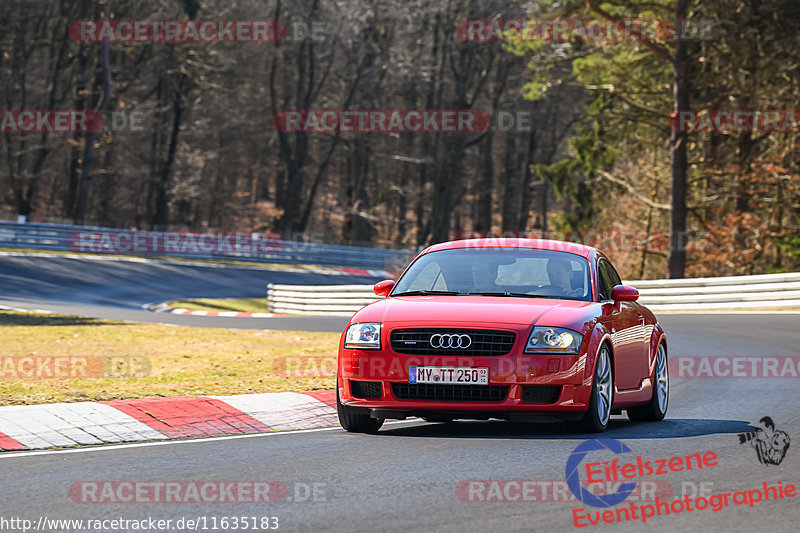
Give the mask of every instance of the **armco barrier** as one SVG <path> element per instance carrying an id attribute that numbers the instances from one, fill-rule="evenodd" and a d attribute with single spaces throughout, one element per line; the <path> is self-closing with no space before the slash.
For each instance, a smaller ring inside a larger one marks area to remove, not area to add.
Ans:
<path id="1" fill-rule="evenodd" d="M 640 302 L 654 311 L 682 311 L 741 309 L 763 309 L 800 308 L 800 273 L 669 280 L 646 280 L 624 282 L 637 288 L 640 292 Z M 379 299 L 372 291 L 372 285 L 345 285 L 307 286 L 270 284 L 267 288 L 270 313 L 301 314 L 324 316 L 350 316 L 362 307 Z"/>
<path id="2" fill-rule="evenodd" d="M 406 266 L 416 253 L 410 250 L 397 250 L 323 244 L 298 240 L 266 240 L 263 234 L 239 233 L 245 237 L 244 246 L 233 245 L 229 250 L 221 248 L 206 250 L 199 245 L 179 253 L 164 251 L 155 252 L 150 255 L 196 259 L 214 259 L 259 262 L 320 265 L 366 269 L 384 269 L 395 271 Z M 81 232 L 119 234 L 117 233 L 167 235 L 162 232 L 136 232 L 108 228 L 51 224 L 0 222 L 0 247 L 8 247 L 63 251 L 88 251 L 75 249 Z M 169 235 L 209 235 L 213 232 L 182 232 Z M 122 253 L 113 248 L 106 246 L 100 253 Z"/>
<path id="3" fill-rule="evenodd" d="M 646 280 L 627 282 L 640 290 L 640 302 L 655 311 L 682 310 L 768 309 L 800 307 L 800 272 L 762 275 L 668 280 Z"/>
<path id="4" fill-rule="evenodd" d="M 269 309 L 271 313 L 325 316 L 350 316 L 362 307 L 379 299 L 374 293 L 371 285 L 341 285 L 315 286 L 268 284 L 267 289 L 267 297 L 269 301 Z M 274 312 L 273 309 L 282 309 Z"/>

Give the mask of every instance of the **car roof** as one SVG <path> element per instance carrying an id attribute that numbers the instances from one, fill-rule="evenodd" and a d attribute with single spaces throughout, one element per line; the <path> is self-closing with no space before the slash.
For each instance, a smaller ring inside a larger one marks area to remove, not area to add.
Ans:
<path id="1" fill-rule="evenodd" d="M 478 248 L 523 248 L 566 252 L 588 258 L 594 253 L 600 252 L 592 247 L 578 243 L 545 239 L 507 238 L 480 238 L 478 239 L 471 239 L 450 241 L 433 245 L 425 249 L 421 254 L 437 251 L 455 249 Z"/>

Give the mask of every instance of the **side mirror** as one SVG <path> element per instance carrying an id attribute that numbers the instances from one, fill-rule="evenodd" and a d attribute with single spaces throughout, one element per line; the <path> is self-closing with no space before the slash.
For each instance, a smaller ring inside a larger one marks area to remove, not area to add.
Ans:
<path id="1" fill-rule="evenodd" d="M 617 285 L 612 289 L 611 293 L 611 297 L 615 302 L 620 301 L 636 301 L 639 296 L 638 290 L 633 287 L 625 285 Z"/>
<path id="2" fill-rule="evenodd" d="M 392 280 L 384 280 L 374 285 L 373 291 L 377 296 L 386 297 L 391 291 L 395 287 L 395 282 Z"/>

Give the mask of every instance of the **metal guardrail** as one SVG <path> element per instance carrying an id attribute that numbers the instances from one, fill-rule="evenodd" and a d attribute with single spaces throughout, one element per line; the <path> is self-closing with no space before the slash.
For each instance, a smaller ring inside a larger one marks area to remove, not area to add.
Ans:
<path id="1" fill-rule="evenodd" d="M 114 239 L 115 235 L 126 234 L 125 244 L 129 244 L 137 234 L 144 241 L 161 239 L 162 247 L 166 236 L 174 236 L 177 240 L 190 236 L 209 236 L 208 243 L 223 233 L 214 232 L 164 232 L 134 231 L 97 227 L 31 223 L 0 222 L 0 247 L 10 247 L 73 252 L 89 252 L 109 254 L 162 256 L 195 259 L 209 259 L 292 264 L 304 264 L 395 271 L 404 268 L 417 252 L 410 250 L 396 250 L 325 244 L 296 240 L 266 239 L 262 233 L 238 233 L 229 246 L 204 246 L 193 237 L 194 246 L 187 246 L 180 252 L 177 247 L 146 252 L 126 251 Z M 81 249 L 81 236 L 91 237 L 107 234 L 111 238 L 105 240 L 95 239 L 96 247 Z M 375 276 L 386 275 L 382 271 Z"/>
<path id="2" fill-rule="evenodd" d="M 623 282 L 636 287 L 640 292 L 640 302 L 654 311 L 685 311 L 739 309 L 768 309 L 800 307 L 800 273 L 766 275 L 668 280 L 646 280 Z M 345 285 L 309 286 L 270 284 L 267 288 L 270 312 L 277 313 L 328 316 L 350 316 L 362 307 L 379 299 L 373 292 L 371 285 Z"/>
<path id="3" fill-rule="evenodd" d="M 311 286 L 274 284 L 268 284 L 267 289 L 267 296 L 270 313 L 327 316 L 349 316 L 366 305 L 380 299 L 374 294 L 372 285 L 345 285 Z"/>
<path id="4" fill-rule="evenodd" d="M 681 310 L 770 309 L 800 307 L 800 273 L 669 280 L 647 280 L 627 282 L 640 290 L 640 302 L 656 311 Z M 243 245 L 238 241 L 229 249 L 203 250 L 201 246 L 192 251 L 171 252 L 162 250 L 150 253 L 128 253 L 132 255 L 152 255 L 193 259 L 209 259 L 333 266 L 367 270 L 368 274 L 379 276 L 402 270 L 416 253 L 410 250 L 395 250 L 325 244 L 301 241 L 265 239 L 263 234 L 247 234 Z M 270 311 L 277 313 L 349 316 L 362 307 L 378 299 L 373 293 L 371 285 L 315 286 L 269 285 Z M 179 233 L 134 231 L 98 227 L 52 224 L 0 222 L 0 247 L 9 247 L 70 252 L 80 252 L 78 244 L 82 234 L 121 234 L 162 237 L 168 235 L 220 235 L 210 232 L 205 234 L 194 232 Z M 96 253 L 127 255 L 107 241 Z"/>
<path id="5" fill-rule="evenodd" d="M 783 273 L 777 274 L 670 280 L 644 280 L 636 282 L 626 282 L 640 289 L 640 302 L 655 311 L 684 310 L 768 309 L 800 307 L 800 273 Z"/>

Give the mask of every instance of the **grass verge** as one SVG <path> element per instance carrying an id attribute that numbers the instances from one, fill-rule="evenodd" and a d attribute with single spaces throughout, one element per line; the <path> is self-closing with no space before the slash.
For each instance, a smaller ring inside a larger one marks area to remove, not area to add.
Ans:
<path id="1" fill-rule="evenodd" d="M 189 327 L 166 325 L 130 323 L 70 316 L 0 311 L 0 405 L 11 405 L 190 395 L 218 395 L 330 389 L 335 386 L 336 355 L 339 333 L 288 332 Z"/>

